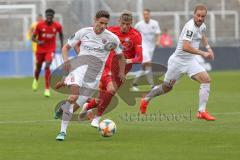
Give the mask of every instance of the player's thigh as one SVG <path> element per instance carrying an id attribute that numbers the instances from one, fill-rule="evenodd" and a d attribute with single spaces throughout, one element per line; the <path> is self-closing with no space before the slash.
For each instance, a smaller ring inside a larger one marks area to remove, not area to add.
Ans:
<path id="1" fill-rule="evenodd" d="M 198 81 L 200 83 L 209 83 L 211 80 L 209 75 L 206 71 L 196 60 L 193 60 L 189 63 L 187 71 L 188 76 L 194 80 Z"/>
<path id="2" fill-rule="evenodd" d="M 106 86 L 108 92 L 113 93 L 111 94 L 115 94 L 120 86 L 121 86 L 122 83 L 119 78 L 115 77 L 109 77 L 108 81 L 107 82 L 107 86 L 106 84 L 107 88 Z"/>
<path id="3" fill-rule="evenodd" d="M 143 53 L 143 58 L 142 63 L 148 63 L 152 61 L 152 58 L 154 50 L 149 48 L 143 48 L 142 55 Z"/>
<path id="4" fill-rule="evenodd" d="M 48 66 L 49 65 L 50 65 L 52 61 L 54 56 L 54 52 L 46 52 L 45 55 L 44 59 Z"/>
<path id="5" fill-rule="evenodd" d="M 40 65 L 44 62 L 45 58 L 45 54 L 43 53 L 36 53 L 36 64 Z"/>
<path id="6" fill-rule="evenodd" d="M 192 80 L 193 79 L 199 82 L 200 83 L 210 83 L 211 81 L 211 79 L 209 75 L 206 71 L 202 71 L 204 72 L 197 73 L 196 75 L 192 76 Z"/>

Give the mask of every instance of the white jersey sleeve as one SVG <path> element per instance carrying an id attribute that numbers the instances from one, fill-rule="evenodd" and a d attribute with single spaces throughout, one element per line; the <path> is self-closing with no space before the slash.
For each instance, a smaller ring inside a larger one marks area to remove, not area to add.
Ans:
<path id="1" fill-rule="evenodd" d="M 156 24 L 156 32 L 154 33 L 159 34 L 161 33 L 161 30 L 158 22 L 156 21 L 155 20 Z"/>
<path id="2" fill-rule="evenodd" d="M 134 28 L 140 32 L 141 32 L 140 29 L 140 25 L 141 21 L 139 21 L 139 22 L 135 24 Z"/>
<path id="3" fill-rule="evenodd" d="M 189 25 L 189 24 L 190 23 L 186 24 L 183 30 L 183 40 L 186 40 L 191 42 L 194 36 L 195 32 L 194 26 L 193 25 Z"/>
<path id="4" fill-rule="evenodd" d="M 122 47 L 121 43 L 119 39 L 115 34 L 114 37 L 114 43 L 117 44 L 115 49 L 114 50 L 117 55 L 122 54 Z"/>
<path id="5" fill-rule="evenodd" d="M 83 30 L 85 29 L 81 29 L 78 31 L 73 35 L 69 38 L 67 43 L 72 47 L 75 47 L 76 44 L 81 41 L 81 39 L 83 36 L 85 31 Z"/>

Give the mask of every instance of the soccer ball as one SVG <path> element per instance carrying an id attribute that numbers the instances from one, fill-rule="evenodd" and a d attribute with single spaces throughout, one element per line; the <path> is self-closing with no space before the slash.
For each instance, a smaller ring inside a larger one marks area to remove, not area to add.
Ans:
<path id="1" fill-rule="evenodd" d="M 101 121 L 99 125 L 99 128 L 98 129 L 101 136 L 106 137 L 110 137 L 114 134 L 116 133 L 116 125 L 113 121 L 109 119 L 104 119 L 106 120 Z"/>

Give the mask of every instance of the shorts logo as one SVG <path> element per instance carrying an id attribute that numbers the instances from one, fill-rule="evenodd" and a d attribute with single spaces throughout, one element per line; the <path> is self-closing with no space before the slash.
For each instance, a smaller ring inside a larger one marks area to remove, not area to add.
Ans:
<path id="1" fill-rule="evenodd" d="M 193 32 L 189 30 L 187 30 L 186 37 L 188 38 L 192 38 L 193 34 Z"/>

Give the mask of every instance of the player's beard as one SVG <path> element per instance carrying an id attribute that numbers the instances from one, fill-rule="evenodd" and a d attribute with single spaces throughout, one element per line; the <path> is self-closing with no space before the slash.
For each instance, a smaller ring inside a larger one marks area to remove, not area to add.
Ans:
<path id="1" fill-rule="evenodd" d="M 97 26 L 96 25 L 95 30 L 97 34 L 101 34 L 105 29 L 106 28 L 102 28 Z"/>

